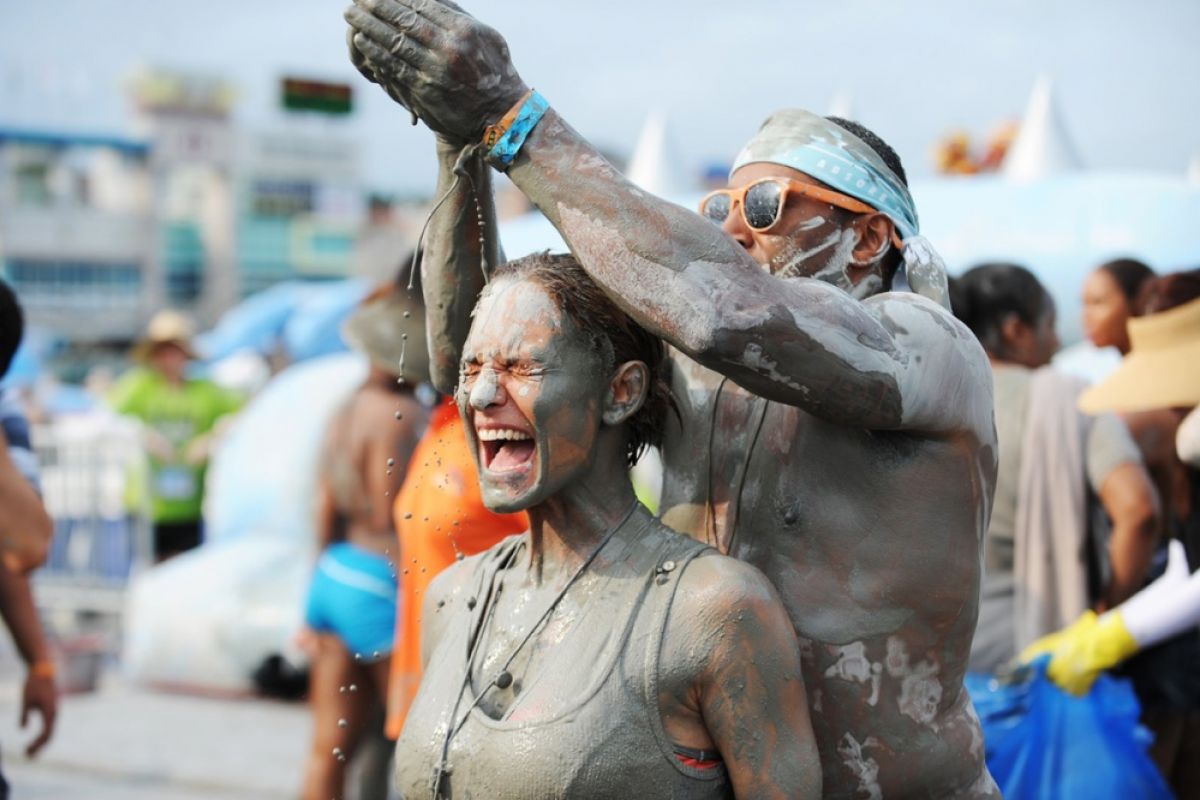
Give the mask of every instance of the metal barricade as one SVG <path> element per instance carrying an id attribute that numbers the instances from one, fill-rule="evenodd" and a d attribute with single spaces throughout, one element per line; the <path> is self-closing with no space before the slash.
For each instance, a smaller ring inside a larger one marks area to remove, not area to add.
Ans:
<path id="1" fill-rule="evenodd" d="M 130 510 L 126 502 L 126 481 L 140 469 L 144 459 L 136 429 L 120 420 L 105 418 L 63 419 L 52 424 L 35 426 L 32 432 L 33 444 L 40 464 L 43 499 L 55 523 L 55 533 L 47 562 L 36 574 L 39 604 L 80 612 L 120 614 L 126 584 L 133 573 L 151 562 L 150 527 L 145 510 Z"/>

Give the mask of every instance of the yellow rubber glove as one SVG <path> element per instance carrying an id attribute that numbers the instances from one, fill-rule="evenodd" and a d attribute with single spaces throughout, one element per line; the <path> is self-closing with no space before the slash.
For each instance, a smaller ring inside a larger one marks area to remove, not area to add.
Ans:
<path id="1" fill-rule="evenodd" d="M 1088 611 L 1068 627 L 1039 639 L 1024 650 L 1018 659 L 1025 664 L 1046 652 L 1052 654 L 1046 676 L 1062 689 L 1075 696 L 1085 695 L 1101 672 L 1118 664 L 1139 650 L 1139 645 L 1129 632 L 1119 610 L 1114 610 L 1099 618 L 1093 611 Z"/>

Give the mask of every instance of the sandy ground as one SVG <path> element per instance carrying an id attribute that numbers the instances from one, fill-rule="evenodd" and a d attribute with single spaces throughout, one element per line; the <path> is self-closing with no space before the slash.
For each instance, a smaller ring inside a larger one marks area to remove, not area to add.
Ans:
<path id="1" fill-rule="evenodd" d="M 241 800 L 297 797 L 311 723 L 304 705 L 249 699 L 222 699 L 162 693 L 130 686 L 110 669 L 96 692 L 62 697 L 56 735 L 35 761 L 24 757 L 23 746 L 34 734 L 18 729 L 19 697 L 23 673 L 10 652 L 0 656 L 0 740 L 3 744 L 3 769 L 12 787 L 14 800 L 88 797 L 97 800 Z"/>

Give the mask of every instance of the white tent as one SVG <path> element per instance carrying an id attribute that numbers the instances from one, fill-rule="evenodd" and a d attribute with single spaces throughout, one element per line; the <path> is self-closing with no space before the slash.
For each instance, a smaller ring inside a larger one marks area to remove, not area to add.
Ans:
<path id="1" fill-rule="evenodd" d="M 669 196 L 686 193 L 695 189 L 695 182 L 680 162 L 678 149 L 672 140 L 666 112 L 656 111 L 649 114 L 644 123 L 626 173 L 628 179 L 641 188 L 660 196 Z"/>
<path id="2" fill-rule="evenodd" d="M 852 94 L 846 88 L 839 88 L 832 96 L 828 108 L 827 115 L 849 120 L 855 120 L 855 109 Z"/>
<path id="3" fill-rule="evenodd" d="M 1003 174 L 1006 179 L 1018 182 L 1029 182 L 1079 170 L 1082 166 L 1073 142 L 1066 129 L 1050 77 L 1043 75 L 1035 82 L 1020 128 L 1004 162 Z"/>

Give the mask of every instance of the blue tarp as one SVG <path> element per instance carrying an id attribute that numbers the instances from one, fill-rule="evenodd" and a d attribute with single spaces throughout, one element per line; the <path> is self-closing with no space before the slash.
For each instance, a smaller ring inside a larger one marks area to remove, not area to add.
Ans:
<path id="1" fill-rule="evenodd" d="M 1173 795 L 1146 751 L 1151 740 L 1149 732 L 1139 724 L 1139 705 L 1129 681 L 1102 675 L 1084 697 L 1070 696 L 1045 677 L 1046 656 L 1021 672 L 1019 680 L 999 681 L 987 675 L 969 674 L 965 681 L 983 728 L 988 767 L 1006 800 L 1169 800 Z"/>

